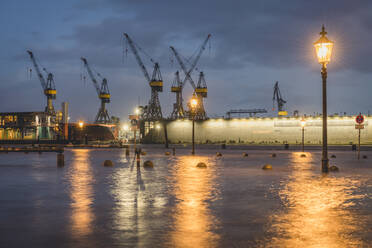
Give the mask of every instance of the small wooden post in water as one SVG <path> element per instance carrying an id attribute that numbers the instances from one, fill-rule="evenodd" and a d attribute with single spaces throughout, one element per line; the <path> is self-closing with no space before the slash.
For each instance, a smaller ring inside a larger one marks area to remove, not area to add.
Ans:
<path id="1" fill-rule="evenodd" d="M 137 147 L 135 151 L 137 164 L 138 168 L 140 165 L 140 158 L 141 150 L 139 147 L 137 150 Z"/>
<path id="2" fill-rule="evenodd" d="M 57 152 L 57 166 L 60 167 L 64 167 L 64 156 L 63 152 Z"/>

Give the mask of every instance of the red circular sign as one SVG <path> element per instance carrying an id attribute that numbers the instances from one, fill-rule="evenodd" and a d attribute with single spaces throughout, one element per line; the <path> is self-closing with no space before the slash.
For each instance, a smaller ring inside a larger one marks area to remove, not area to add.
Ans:
<path id="1" fill-rule="evenodd" d="M 356 118 L 355 120 L 358 124 L 362 124 L 364 122 L 364 118 L 363 115 L 359 114 Z"/>

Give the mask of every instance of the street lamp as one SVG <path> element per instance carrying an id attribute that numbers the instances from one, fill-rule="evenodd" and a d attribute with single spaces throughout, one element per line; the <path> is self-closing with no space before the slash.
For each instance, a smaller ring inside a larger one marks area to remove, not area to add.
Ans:
<path id="1" fill-rule="evenodd" d="M 189 102 L 190 107 L 190 111 L 192 118 L 192 155 L 196 154 L 195 153 L 195 121 L 196 109 L 198 104 L 198 100 L 195 94 L 194 93 L 191 99 L 190 100 L 190 104 Z"/>
<path id="2" fill-rule="evenodd" d="M 300 122 L 302 130 L 302 152 L 304 152 L 304 131 L 306 123 L 305 119 L 303 118 Z"/>
<path id="3" fill-rule="evenodd" d="M 83 121 L 79 121 L 78 124 L 81 129 L 84 127 L 84 122 Z"/>
<path id="4" fill-rule="evenodd" d="M 325 31 L 324 24 L 320 33 L 321 37 L 314 43 L 316 54 L 319 62 L 322 66 L 321 71 L 322 80 L 323 106 L 323 125 L 322 129 L 323 135 L 322 160 L 322 172 L 327 173 L 329 169 L 329 163 L 327 147 L 327 89 L 326 85 L 327 75 L 327 65 L 331 59 L 332 49 L 334 43 L 326 37 L 327 32 Z"/>

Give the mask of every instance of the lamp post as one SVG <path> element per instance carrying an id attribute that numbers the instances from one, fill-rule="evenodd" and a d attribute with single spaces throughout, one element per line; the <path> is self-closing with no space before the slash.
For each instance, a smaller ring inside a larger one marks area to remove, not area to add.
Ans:
<path id="1" fill-rule="evenodd" d="M 323 119 L 323 123 L 322 132 L 323 136 L 322 157 L 322 172 L 328 173 L 329 168 L 329 164 L 327 144 L 327 89 L 326 85 L 327 75 L 327 65 L 330 61 L 333 47 L 333 42 L 329 40 L 326 36 L 327 32 L 325 31 L 324 24 L 320 33 L 321 37 L 314 43 L 316 54 L 319 62 L 322 66 L 321 71 L 322 80 L 322 84 L 323 114 L 322 112 Z"/>
<path id="2" fill-rule="evenodd" d="M 304 133 L 306 122 L 304 118 L 301 120 L 302 135 L 302 152 L 304 152 Z"/>
<path id="3" fill-rule="evenodd" d="M 195 153 L 195 116 L 196 108 L 198 104 L 198 100 L 195 94 L 193 94 L 192 98 L 191 98 L 189 103 L 191 116 L 192 116 L 192 155 L 196 154 Z"/>

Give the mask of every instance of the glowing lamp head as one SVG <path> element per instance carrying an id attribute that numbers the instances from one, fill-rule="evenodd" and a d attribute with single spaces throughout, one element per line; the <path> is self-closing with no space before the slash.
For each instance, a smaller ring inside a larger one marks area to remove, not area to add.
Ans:
<path id="1" fill-rule="evenodd" d="M 83 128 L 84 126 L 84 122 L 83 121 L 79 121 L 78 124 L 80 128 Z"/>
<path id="2" fill-rule="evenodd" d="M 195 109 L 196 108 L 198 104 L 198 100 L 195 95 L 195 93 L 190 100 L 190 105 L 192 109 Z"/>
<path id="3" fill-rule="evenodd" d="M 139 108 L 136 108 L 135 110 L 135 114 L 138 115 L 140 112 Z"/>
<path id="4" fill-rule="evenodd" d="M 156 129 L 160 130 L 159 129 L 161 128 L 160 124 L 156 124 L 155 128 L 156 126 Z"/>
<path id="5" fill-rule="evenodd" d="M 122 127 L 124 131 L 128 131 L 129 130 L 129 126 L 126 124 L 124 125 L 122 126 L 124 127 Z"/>
<path id="6" fill-rule="evenodd" d="M 305 118 L 304 120 L 303 118 L 300 122 L 302 128 L 304 128 L 306 124 Z"/>
<path id="7" fill-rule="evenodd" d="M 327 38 L 326 36 L 327 32 L 325 30 L 324 25 L 322 26 L 322 30 L 320 33 L 321 36 L 314 44 L 315 49 L 316 53 L 319 63 L 325 66 L 330 62 L 333 46 L 334 43 Z"/>

